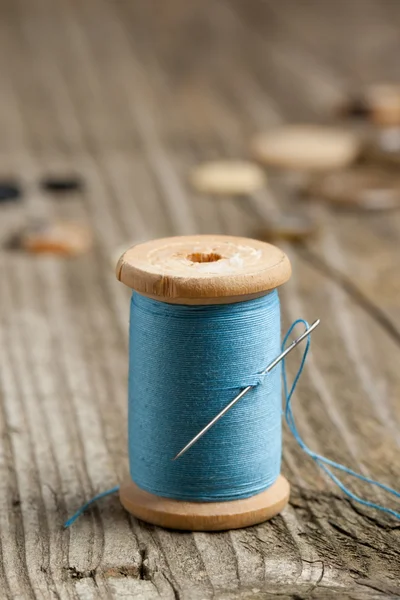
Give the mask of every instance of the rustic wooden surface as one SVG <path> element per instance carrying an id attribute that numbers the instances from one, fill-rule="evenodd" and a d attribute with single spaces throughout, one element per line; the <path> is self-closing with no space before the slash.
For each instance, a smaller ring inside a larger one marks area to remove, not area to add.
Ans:
<path id="1" fill-rule="evenodd" d="M 348 501 L 316 468 L 285 431 L 283 471 L 292 483 L 291 506 L 271 522 L 244 530 L 212 534 L 175 533 L 141 523 L 125 514 L 115 496 L 101 501 L 68 531 L 62 529 L 63 520 L 92 495 L 120 482 L 127 468 L 126 412 L 128 290 L 116 281 L 109 258 L 119 245 L 163 235 L 202 233 L 254 234 L 265 211 L 284 211 L 290 201 L 282 186 L 248 201 L 197 197 L 187 185 L 188 168 L 204 158 L 245 157 L 250 134 L 286 120 L 323 121 L 348 91 L 369 82 L 399 77 L 400 5 L 396 0 L 285 1 L 195 0 L 3 0 L 0 4 L 0 174 L 17 174 L 26 181 L 27 201 L 21 206 L 0 207 L 0 239 L 33 215 L 49 214 L 81 220 L 95 228 L 95 251 L 76 260 L 29 256 L 4 250 L 0 255 L 0 467 L 0 598 L 17 599 L 165 598 L 173 600 L 294 598 L 400 598 L 400 523 Z M 300 247 L 283 246 L 291 258 L 295 276 L 282 292 L 284 327 L 299 316 L 322 319 L 295 402 L 299 429 L 313 450 L 399 488 L 400 402 L 400 292 L 399 259 L 400 214 L 352 215 L 319 208 L 323 229 L 319 238 Z M 69 200 L 52 200 L 39 194 L 35 182 L 51 169 L 76 170 L 88 182 L 86 192 Z M 354 481 L 353 490 L 381 503 L 389 501 L 379 492 Z"/>

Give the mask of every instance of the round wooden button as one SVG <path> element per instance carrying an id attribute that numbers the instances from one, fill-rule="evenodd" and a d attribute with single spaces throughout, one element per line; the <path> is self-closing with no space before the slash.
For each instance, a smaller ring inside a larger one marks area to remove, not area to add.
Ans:
<path id="1" fill-rule="evenodd" d="M 282 127 L 265 133 L 256 135 L 251 142 L 251 148 L 254 156 L 263 163 L 277 167 L 298 170 L 330 170 L 346 166 L 356 159 L 360 151 L 360 142 L 357 136 L 350 132 L 339 129 L 315 125 L 294 125 Z"/>
<path id="2" fill-rule="evenodd" d="M 311 183 L 307 193 L 312 197 L 321 197 L 343 208 L 355 208 L 373 211 L 400 208 L 400 177 L 391 171 L 376 167 L 359 167 L 323 176 Z"/>
<path id="3" fill-rule="evenodd" d="M 10 248 L 22 249 L 32 253 L 44 253 L 68 256 L 76 256 L 84 253 L 88 251 L 92 244 L 92 235 L 89 229 L 81 224 L 73 222 L 66 222 L 60 221 L 54 222 L 40 221 L 31 224 L 15 234 L 9 244 Z"/>
<path id="4" fill-rule="evenodd" d="M 199 192 L 207 194 L 226 195 L 243 195 L 250 194 L 264 186 L 266 182 L 266 177 L 263 170 L 255 164 L 247 161 L 225 161 L 208 162 L 194 168 L 190 176 L 190 180 L 193 187 Z"/>
<path id="5" fill-rule="evenodd" d="M 372 85 L 366 88 L 365 93 L 365 102 L 369 109 L 372 120 L 377 124 L 385 126 L 400 125 L 400 84 L 381 83 Z"/>

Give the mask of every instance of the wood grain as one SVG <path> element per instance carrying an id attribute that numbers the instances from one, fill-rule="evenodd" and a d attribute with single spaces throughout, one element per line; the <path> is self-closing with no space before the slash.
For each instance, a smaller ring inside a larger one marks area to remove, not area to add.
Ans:
<path id="1" fill-rule="evenodd" d="M 253 236 L 263 217 L 293 208 L 290 186 L 278 180 L 269 192 L 258 192 L 251 200 L 200 198 L 188 187 L 187 174 L 196 163 L 217 158 L 248 158 L 248 141 L 253 133 L 282 122 L 325 121 L 350 89 L 379 80 L 396 80 L 398 73 L 400 7 L 393 0 L 275 1 L 201 0 L 140 1 L 72 0 L 4 0 L 0 6 L 0 174 L 21 176 L 26 190 L 25 204 L 0 208 L 0 240 L 35 214 L 80 220 L 95 230 L 95 250 L 73 261 L 1 251 L 0 257 L 0 503 L 0 597 L 14 599 L 161 598 L 185 600 L 291 598 L 399 598 L 399 523 L 347 501 L 316 469 L 287 433 L 284 442 L 284 472 L 292 486 L 291 503 L 282 514 L 264 525 L 223 533 L 177 533 L 146 525 L 128 516 L 114 496 L 99 503 L 66 532 L 61 524 L 84 500 L 122 480 L 127 470 L 126 421 L 127 332 L 129 291 L 117 283 L 108 260 L 116 247 L 161 236 L 204 233 Z M 313 340 L 314 348 L 294 402 L 298 427 L 312 449 L 396 487 L 399 480 L 400 393 L 399 213 L 368 216 L 350 215 L 316 207 L 322 223 L 321 237 L 301 247 L 282 246 L 293 266 L 292 280 L 281 290 L 285 327 L 298 316 L 323 321 Z M 65 203 L 41 196 L 35 187 L 40 176 L 59 169 L 76 171 L 84 177 L 87 190 Z M 353 491 L 381 502 L 390 502 L 379 493 L 353 481 Z M 292 376 L 296 369 L 295 358 L 288 364 Z"/>

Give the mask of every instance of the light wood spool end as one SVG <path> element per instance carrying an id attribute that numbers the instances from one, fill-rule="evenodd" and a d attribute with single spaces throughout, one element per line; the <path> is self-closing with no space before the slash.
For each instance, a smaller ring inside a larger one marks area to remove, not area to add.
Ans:
<path id="1" fill-rule="evenodd" d="M 272 245 L 258 240 L 222 235 L 198 235 L 166 238 L 143 243 L 128 249 L 119 260 L 116 269 L 117 278 L 127 286 L 146 296 L 170 303 L 191 304 L 230 303 L 260 296 L 286 282 L 290 278 L 291 270 L 289 261 L 284 252 Z"/>
<path id="2" fill-rule="evenodd" d="M 275 483 L 268 489 L 250 498 L 225 502 L 189 502 L 160 497 L 149 493 L 141 489 L 131 480 L 125 482 L 120 489 L 120 500 L 125 509 L 139 519 L 165 528 L 195 531 L 217 531 L 242 528 L 258 524 L 278 515 L 288 503 L 290 492 L 290 487 L 286 478 L 280 475 Z"/>
<path id="3" fill-rule="evenodd" d="M 230 303 L 248 300 L 264 295 L 287 281 L 291 273 L 290 263 L 284 252 L 272 245 L 258 240 L 220 235 L 197 235 L 166 238 L 143 243 L 128 249 L 119 260 L 116 269 L 117 278 L 127 286 L 144 295 L 167 303 L 188 304 L 204 304 Z M 199 531 L 214 531 L 240 528 L 260 523 L 278 514 L 288 504 L 290 488 L 286 479 L 281 474 L 277 481 L 267 490 L 250 498 L 224 502 L 188 502 L 160 497 L 141 490 L 131 479 L 124 483 L 120 490 L 120 500 L 125 509 L 138 518 L 166 528 Z"/>

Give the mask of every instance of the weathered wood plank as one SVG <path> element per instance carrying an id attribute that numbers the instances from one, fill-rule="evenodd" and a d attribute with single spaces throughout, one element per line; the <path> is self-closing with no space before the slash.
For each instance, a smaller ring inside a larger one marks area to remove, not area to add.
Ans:
<path id="1" fill-rule="evenodd" d="M 116 498 L 105 499 L 67 532 L 60 530 L 63 518 L 93 494 L 115 484 L 126 473 L 126 354 L 129 293 L 114 281 L 109 255 L 120 243 L 173 233 L 222 232 L 252 235 L 257 228 L 260 212 L 291 206 L 276 187 L 271 194 L 262 193 L 251 202 L 197 197 L 187 184 L 188 169 L 198 161 L 220 156 L 245 156 L 251 132 L 288 119 L 322 119 L 351 84 L 379 76 L 383 58 L 400 45 L 387 18 L 395 10 L 391 3 L 357 2 L 342 15 L 325 3 L 290 3 L 278 10 L 275 3 L 174 2 L 119 3 L 36 0 L 30 2 L 4 2 L 0 35 L 2 81 L 0 101 L 2 171 L 22 172 L 30 185 L 28 207 L 1 211 L 0 236 L 37 210 L 61 217 L 79 218 L 95 227 L 95 252 L 74 262 L 4 253 L 1 257 L 0 354 L 3 510 L 0 515 L 1 585 L 4 598 L 217 598 L 316 597 L 384 598 L 400 596 L 398 526 L 384 517 L 349 503 L 305 458 L 290 435 L 285 434 L 284 468 L 293 485 L 292 503 L 282 516 L 262 526 L 212 535 L 169 532 L 137 522 L 122 511 Z M 285 326 L 299 316 L 323 318 L 324 328 L 315 336 L 313 352 L 296 397 L 296 415 L 301 433 L 313 449 L 395 485 L 399 475 L 398 341 L 376 317 L 379 306 L 395 331 L 399 326 L 397 253 L 400 223 L 398 214 L 362 219 L 322 209 L 324 230 L 319 240 L 299 249 L 288 247 L 295 275 L 282 294 Z M 42 200 L 31 183 L 50 168 L 76 168 L 85 178 L 88 190 L 69 204 Z M 379 41 L 364 55 L 368 34 L 377 27 Z M 310 18 L 317 37 L 306 36 Z M 344 58 L 345 48 L 354 48 L 350 62 Z M 342 32 L 344 48 L 333 33 L 337 28 Z M 355 24 L 364 33 L 353 42 Z M 361 495 L 366 489 L 356 482 L 352 488 Z M 370 497 L 383 502 L 384 498 L 370 491 Z M 372 59 L 375 75 L 367 74 Z M 394 73 L 392 60 L 387 75 Z"/>

